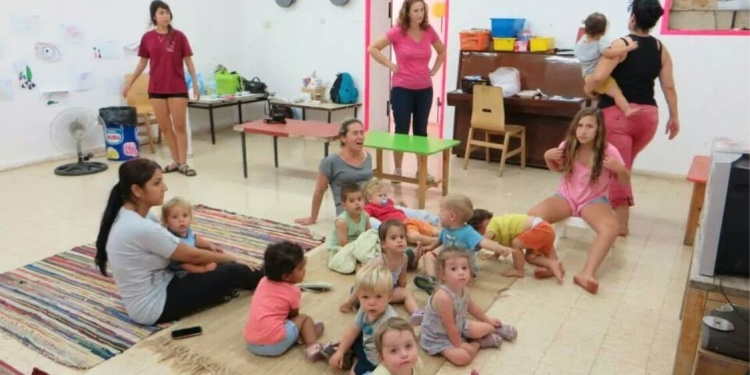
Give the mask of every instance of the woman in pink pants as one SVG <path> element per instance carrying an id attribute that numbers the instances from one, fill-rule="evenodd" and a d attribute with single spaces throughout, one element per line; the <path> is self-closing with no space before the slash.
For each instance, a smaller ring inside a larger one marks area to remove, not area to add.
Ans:
<path id="1" fill-rule="evenodd" d="M 601 58 L 593 75 L 586 83 L 584 90 L 589 96 L 610 75 L 615 79 L 629 103 L 638 110 L 628 117 L 616 106 L 614 100 L 610 97 L 603 95 L 598 105 L 603 111 L 607 132 L 607 141 L 616 147 L 624 160 L 626 167 L 631 171 L 635 157 L 652 141 L 658 126 L 658 110 L 654 96 L 654 81 L 658 78 L 668 106 L 670 118 L 667 123 L 666 131 L 671 141 L 680 131 L 678 115 L 677 97 L 673 75 L 673 67 L 671 57 L 666 47 L 658 40 L 650 35 L 651 30 L 663 14 L 663 9 L 658 0 L 632 0 L 630 7 L 631 14 L 629 24 L 631 34 L 612 42 L 612 48 L 623 48 L 635 42 L 639 47 L 620 58 Z M 619 234 L 625 236 L 629 231 L 629 208 L 634 205 L 633 193 L 631 187 L 612 182 L 609 198 L 619 220 Z"/>

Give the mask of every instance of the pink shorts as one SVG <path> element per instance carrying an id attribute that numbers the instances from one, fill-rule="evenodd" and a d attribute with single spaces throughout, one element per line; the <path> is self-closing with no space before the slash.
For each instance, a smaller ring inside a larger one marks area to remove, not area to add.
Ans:
<path id="1" fill-rule="evenodd" d="M 582 209 L 590 204 L 599 203 L 604 203 L 609 205 L 610 203 L 608 197 L 604 196 L 599 197 L 583 202 L 577 202 L 572 199 L 567 197 L 560 193 L 556 193 L 555 196 L 559 197 L 566 200 L 571 208 L 572 216 L 576 217 L 580 217 Z"/>

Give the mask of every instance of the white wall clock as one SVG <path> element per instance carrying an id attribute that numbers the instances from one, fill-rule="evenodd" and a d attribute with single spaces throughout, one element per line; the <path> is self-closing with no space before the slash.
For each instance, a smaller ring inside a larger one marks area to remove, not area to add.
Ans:
<path id="1" fill-rule="evenodd" d="M 278 5 L 283 8 L 287 8 L 294 4 L 295 2 L 295 0 L 275 0 L 277 4 Z"/>

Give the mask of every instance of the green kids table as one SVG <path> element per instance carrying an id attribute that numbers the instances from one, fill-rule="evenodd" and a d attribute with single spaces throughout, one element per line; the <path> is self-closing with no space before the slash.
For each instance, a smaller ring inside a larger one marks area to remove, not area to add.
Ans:
<path id="1" fill-rule="evenodd" d="M 418 184 L 418 208 L 423 209 L 425 205 L 426 193 L 427 188 L 442 185 L 442 194 L 447 196 L 450 166 L 450 149 L 460 144 L 460 141 L 430 137 L 395 134 L 382 131 L 368 131 L 365 135 L 364 147 L 375 149 L 377 166 L 375 170 L 375 177 L 395 181 Z M 413 178 L 391 174 L 383 173 L 383 150 L 416 154 L 418 161 L 418 178 Z M 431 182 L 427 182 L 427 157 L 442 152 L 443 157 L 443 167 L 442 179 Z"/>

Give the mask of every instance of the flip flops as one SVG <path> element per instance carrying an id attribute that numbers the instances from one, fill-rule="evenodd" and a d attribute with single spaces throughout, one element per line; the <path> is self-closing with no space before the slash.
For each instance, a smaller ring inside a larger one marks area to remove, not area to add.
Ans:
<path id="1" fill-rule="evenodd" d="M 321 292 L 330 291 L 332 287 L 332 284 L 327 282 L 307 282 L 299 284 L 299 288 L 303 291 L 311 292 L 316 293 Z"/>
<path id="2" fill-rule="evenodd" d="M 425 275 L 419 275 L 414 278 L 414 282 L 415 286 L 431 295 L 435 289 L 435 280 L 433 277 Z"/>

